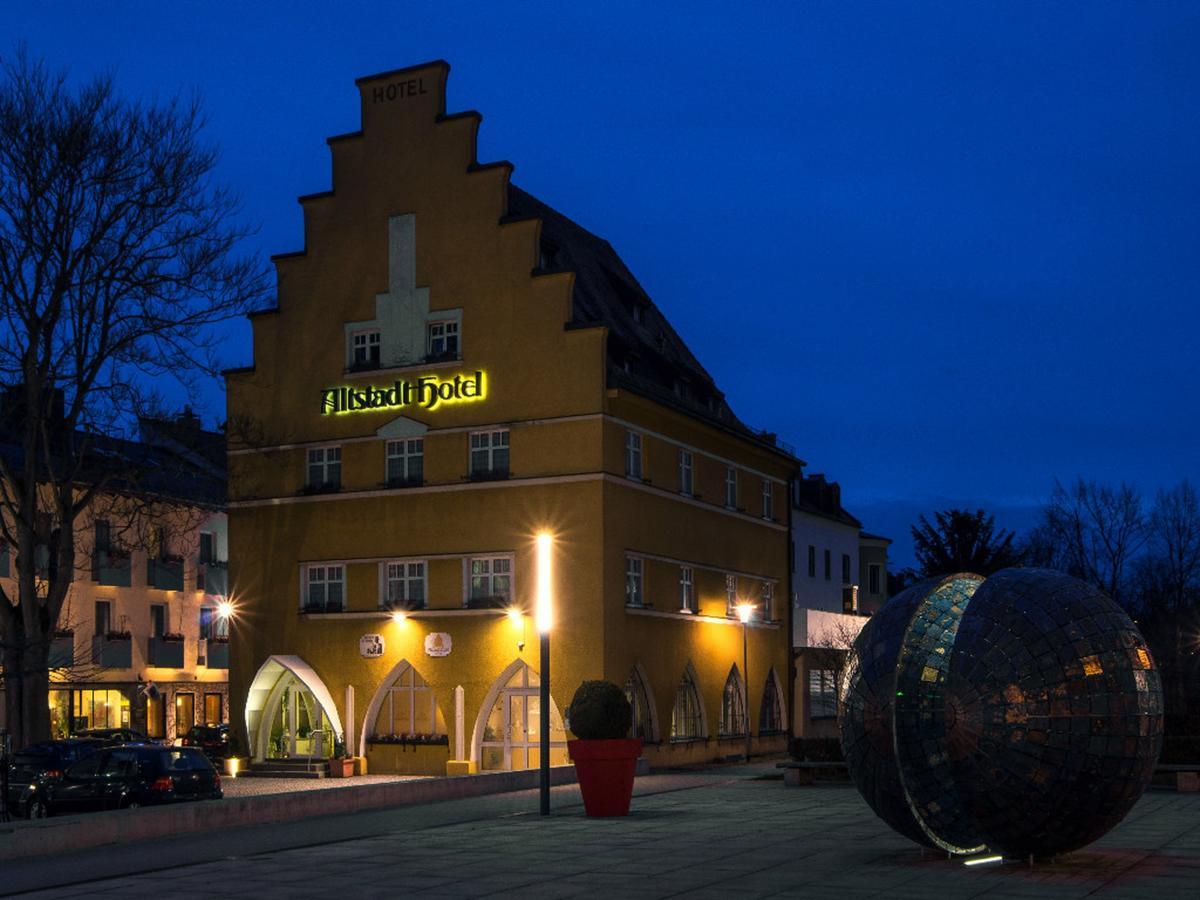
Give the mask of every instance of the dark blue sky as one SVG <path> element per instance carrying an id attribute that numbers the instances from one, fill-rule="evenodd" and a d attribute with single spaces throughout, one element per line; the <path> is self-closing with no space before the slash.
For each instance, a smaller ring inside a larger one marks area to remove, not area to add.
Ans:
<path id="1" fill-rule="evenodd" d="M 195 86 L 203 93 L 223 156 L 221 176 L 241 190 L 263 254 L 301 248 L 301 214 L 294 197 L 330 186 L 326 136 L 358 128 L 355 77 L 440 57 L 451 62 L 448 109 L 482 111 L 480 158 L 514 161 L 514 181 L 612 242 L 749 423 L 779 432 L 810 465 L 842 482 L 846 503 L 870 528 L 894 536 L 899 563 L 910 561 L 906 526 L 917 512 L 956 503 L 988 505 L 1007 523 L 1023 527 L 1056 478 L 1130 479 L 1148 491 L 1197 475 L 1197 289 L 1200 284 L 1200 5 L 1162 3 L 885 3 L 675 4 L 457 4 L 372 2 L 239 4 L 57 3 L 0 11 L 0 32 L 79 76 L 111 68 L 125 93 L 163 96 Z M 231 365 L 249 362 L 249 326 L 238 325 L 228 346 Z M 215 419 L 224 409 L 215 387 L 206 410 Z"/>

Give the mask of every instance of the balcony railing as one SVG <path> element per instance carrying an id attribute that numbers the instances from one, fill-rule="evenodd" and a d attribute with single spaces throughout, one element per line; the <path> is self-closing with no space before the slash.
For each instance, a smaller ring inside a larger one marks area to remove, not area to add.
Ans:
<path id="1" fill-rule="evenodd" d="M 148 665 L 157 667 L 181 669 L 184 665 L 184 640 L 182 636 L 148 637 L 147 658 Z"/>
<path id="2" fill-rule="evenodd" d="M 131 583 L 131 556 L 127 551 L 108 549 L 110 550 L 97 550 L 93 555 L 93 580 L 101 585 L 130 587 Z"/>
<path id="3" fill-rule="evenodd" d="M 75 665 L 74 648 L 74 633 L 69 631 L 55 632 L 50 646 L 48 663 L 50 668 L 70 668 Z"/>
<path id="4" fill-rule="evenodd" d="M 478 595 L 472 596 L 468 599 L 468 608 L 475 609 L 506 609 L 511 605 L 512 601 L 510 595 Z"/>
<path id="5" fill-rule="evenodd" d="M 147 585 L 152 588 L 164 590 L 173 590 L 177 591 L 183 589 L 183 561 L 181 557 L 164 557 L 159 559 L 152 558 L 147 561 Z"/>
<path id="6" fill-rule="evenodd" d="M 343 612 L 345 608 L 344 602 L 339 599 L 322 602 L 307 601 L 301 610 L 305 613 L 334 613 Z"/>
<path id="7" fill-rule="evenodd" d="M 132 668 L 132 643 L 130 635 L 111 633 L 107 635 L 94 635 L 92 645 L 92 658 L 95 665 L 106 668 Z"/>
<path id="8" fill-rule="evenodd" d="M 224 562 L 208 562 L 197 565 L 197 589 L 207 594 L 222 596 L 228 596 L 228 564 Z"/>
<path id="9" fill-rule="evenodd" d="M 210 638 L 204 641 L 204 655 L 207 668 L 212 669 L 229 669 L 229 645 L 228 640 Z"/>

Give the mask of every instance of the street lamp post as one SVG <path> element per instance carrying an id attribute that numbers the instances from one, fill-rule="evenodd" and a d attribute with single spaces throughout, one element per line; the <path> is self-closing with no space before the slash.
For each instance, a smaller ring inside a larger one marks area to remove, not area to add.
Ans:
<path id="1" fill-rule="evenodd" d="M 742 603 L 737 606 L 738 616 L 743 626 L 743 675 L 744 697 L 745 735 L 745 758 L 747 765 L 750 761 L 751 749 L 751 735 L 749 697 L 748 642 L 748 624 L 753 613 L 755 606 L 749 603 Z"/>
<path id="2" fill-rule="evenodd" d="M 535 625 L 539 634 L 540 654 L 540 689 L 539 694 L 540 716 L 540 814 L 544 816 L 550 813 L 550 632 L 552 618 L 551 601 L 551 561 L 553 538 L 547 533 L 539 533 L 536 540 L 537 554 L 536 560 L 537 576 L 535 615 Z"/>

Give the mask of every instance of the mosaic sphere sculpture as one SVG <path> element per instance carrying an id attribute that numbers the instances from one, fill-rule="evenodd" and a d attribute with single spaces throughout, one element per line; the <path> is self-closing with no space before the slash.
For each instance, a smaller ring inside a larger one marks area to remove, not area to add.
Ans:
<path id="1" fill-rule="evenodd" d="M 894 829 L 922 845 L 957 854 L 989 851 L 1011 857 L 1050 856 L 1074 850 L 1096 840 L 1122 820 L 1148 786 L 1162 746 L 1162 700 L 1160 678 L 1143 637 L 1125 612 L 1105 595 L 1081 581 L 1051 570 L 1012 568 L 984 578 L 967 573 L 922 581 L 895 596 L 864 625 L 846 665 L 840 728 L 844 752 L 853 781 L 874 811 Z"/>

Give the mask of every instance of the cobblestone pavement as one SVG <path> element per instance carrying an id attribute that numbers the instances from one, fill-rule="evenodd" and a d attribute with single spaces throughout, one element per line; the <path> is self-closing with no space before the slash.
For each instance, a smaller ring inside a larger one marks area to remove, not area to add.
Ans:
<path id="1" fill-rule="evenodd" d="M 236 778 L 222 777 L 221 786 L 225 797 L 234 798 L 293 792 L 342 788 L 349 786 L 358 787 L 366 785 L 418 780 L 427 776 L 407 776 L 369 775 L 356 777 L 351 780 L 332 778 L 323 778 L 319 779 L 242 777 Z"/>
<path id="2" fill-rule="evenodd" d="M 1120 827 L 1086 850 L 1033 867 L 1018 862 L 974 867 L 922 852 L 880 823 L 848 784 L 788 788 L 752 768 L 732 768 L 643 778 L 629 818 L 598 820 L 584 818 L 575 788 L 556 789 L 552 817 L 533 815 L 537 794 L 529 792 L 386 811 L 382 813 L 312 820 L 290 834 L 264 832 L 266 825 L 208 839 L 208 861 L 175 866 L 154 844 L 138 848 L 143 874 L 77 883 L 24 897 L 282 897 L 297 898 L 430 896 L 697 898 L 761 897 L 850 898 L 1089 898 L 1200 898 L 1200 795 L 1155 791 L 1146 795 Z M 260 849 L 266 840 L 286 841 L 290 848 Z M 188 844 L 194 858 L 201 858 L 202 837 Z"/>

